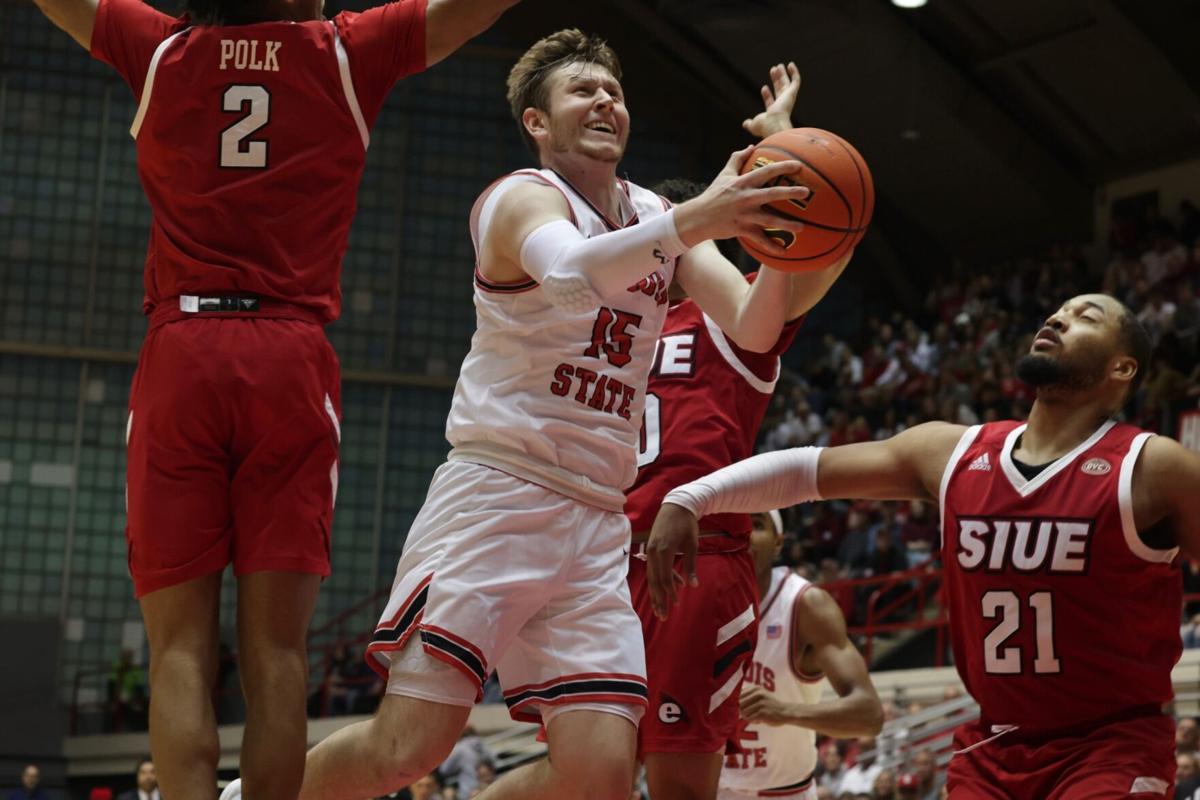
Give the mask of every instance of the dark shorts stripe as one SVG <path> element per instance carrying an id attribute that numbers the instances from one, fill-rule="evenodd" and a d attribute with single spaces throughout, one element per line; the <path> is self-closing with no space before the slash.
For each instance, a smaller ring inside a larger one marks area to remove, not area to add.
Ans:
<path id="1" fill-rule="evenodd" d="M 548 701 L 569 695 L 590 694 L 621 694 L 648 700 L 648 692 L 646 686 L 635 681 L 615 679 L 591 679 L 578 681 L 569 681 L 544 688 L 524 691 L 511 696 L 506 696 L 505 701 L 510 708 L 531 700 Z"/>
<path id="2" fill-rule="evenodd" d="M 422 629 L 421 634 L 422 643 L 441 651 L 463 663 L 477 678 L 481 685 L 486 681 L 487 675 L 484 665 L 477 655 L 467 648 L 455 642 L 449 638 L 432 630 Z"/>

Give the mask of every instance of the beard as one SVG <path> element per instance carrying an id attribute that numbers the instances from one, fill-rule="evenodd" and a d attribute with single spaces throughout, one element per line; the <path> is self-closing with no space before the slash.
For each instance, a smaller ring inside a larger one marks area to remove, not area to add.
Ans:
<path id="1" fill-rule="evenodd" d="M 1058 389 L 1072 391 L 1086 390 L 1096 386 L 1104 379 L 1106 358 L 1095 357 L 1089 353 L 1084 353 L 1074 357 L 1053 358 L 1043 354 L 1027 353 L 1017 361 L 1014 372 L 1017 378 L 1037 389 Z"/>

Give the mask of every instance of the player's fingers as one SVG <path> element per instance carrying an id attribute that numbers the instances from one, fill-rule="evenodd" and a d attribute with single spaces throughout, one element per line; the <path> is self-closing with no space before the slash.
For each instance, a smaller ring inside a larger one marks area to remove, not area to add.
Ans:
<path id="1" fill-rule="evenodd" d="M 694 538 L 690 538 L 684 542 L 683 546 L 682 567 L 689 587 L 695 587 L 699 585 L 699 581 L 696 568 L 697 564 L 697 545 Z"/>
<path id="2" fill-rule="evenodd" d="M 666 591 L 664 587 L 664 577 L 674 573 L 669 564 L 664 565 L 659 553 L 647 552 L 647 583 L 651 598 L 651 603 L 654 613 L 661 618 L 665 619 L 666 613 Z M 668 576 L 665 581 L 672 581 Z"/>
<path id="3" fill-rule="evenodd" d="M 788 254 L 785 237 L 773 237 L 761 227 L 757 227 L 751 230 L 743 232 L 742 237 L 751 240 L 756 248 L 766 254 L 783 257 Z"/>
<path id="4" fill-rule="evenodd" d="M 746 185 L 753 187 L 761 187 L 773 180 L 782 176 L 798 172 L 803 168 L 799 161 L 792 160 L 785 160 L 766 165 L 750 171 L 740 178 Z"/>
<path id="5" fill-rule="evenodd" d="M 794 234 L 800 234 L 805 228 L 804 223 L 798 220 L 764 211 L 760 211 L 747 218 L 747 222 L 755 228 L 771 231 L 784 231 Z"/>
<path id="6" fill-rule="evenodd" d="M 789 62 L 787 68 L 788 75 L 791 82 L 798 88 L 802 81 L 800 72 L 797 66 L 794 62 Z"/>
<path id="7" fill-rule="evenodd" d="M 776 201 L 797 200 L 804 200 L 811 196 L 811 188 L 801 184 L 794 185 L 782 185 L 765 187 L 757 190 L 756 198 L 767 203 Z"/>
<path id="8" fill-rule="evenodd" d="M 774 95 L 771 89 L 766 84 L 760 87 L 761 96 L 765 106 L 770 106 L 774 99 Z"/>
<path id="9" fill-rule="evenodd" d="M 783 64 L 778 64 L 772 70 L 772 76 L 774 84 L 774 90 L 776 97 L 787 88 L 788 82 L 788 74 Z"/>

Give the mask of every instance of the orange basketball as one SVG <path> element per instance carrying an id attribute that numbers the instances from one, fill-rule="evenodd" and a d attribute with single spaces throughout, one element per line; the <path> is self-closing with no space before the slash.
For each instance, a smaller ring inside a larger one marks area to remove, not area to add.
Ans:
<path id="1" fill-rule="evenodd" d="M 874 207 L 874 189 L 871 174 L 864 160 L 854 147 L 836 134 L 816 128 L 798 128 L 770 135 L 757 146 L 743 167 L 743 173 L 780 161 L 795 160 L 802 164 L 800 171 L 778 178 L 774 184 L 801 184 L 809 187 L 812 193 L 804 200 L 777 201 L 766 207 L 771 212 L 803 221 L 805 227 L 797 236 L 788 231 L 767 229 L 767 235 L 788 249 L 784 255 L 764 253 L 754 241 L 738 237 L 744 249 L 763 264 L 780 270 L 793 272 L 822 270 L 835 263 L 860 241 L 867 228 Z"/>

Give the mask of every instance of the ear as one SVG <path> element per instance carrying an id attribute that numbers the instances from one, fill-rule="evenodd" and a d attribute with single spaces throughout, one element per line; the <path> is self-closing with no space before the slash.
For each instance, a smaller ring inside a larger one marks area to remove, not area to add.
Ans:
<path id="1" fill-rule="evenodd" d="M 1119 356 L 1115 358 L 1110 371 L 1111 376 L 1116 379 L 1127 382 L 1132 381 L 1138 373 L 1140 366 L 1135 359 L 1129 356 Z"/>
<path id="2" fill-rule="evenodd" d="M 547 115 L 539 109 L 532 107 L 528 107 L 523 111 L 521 121 L 525 129 L 535 140 L 540 141 L 542 137 L 546 135 L 548 131 L 548 122 Z"/>

